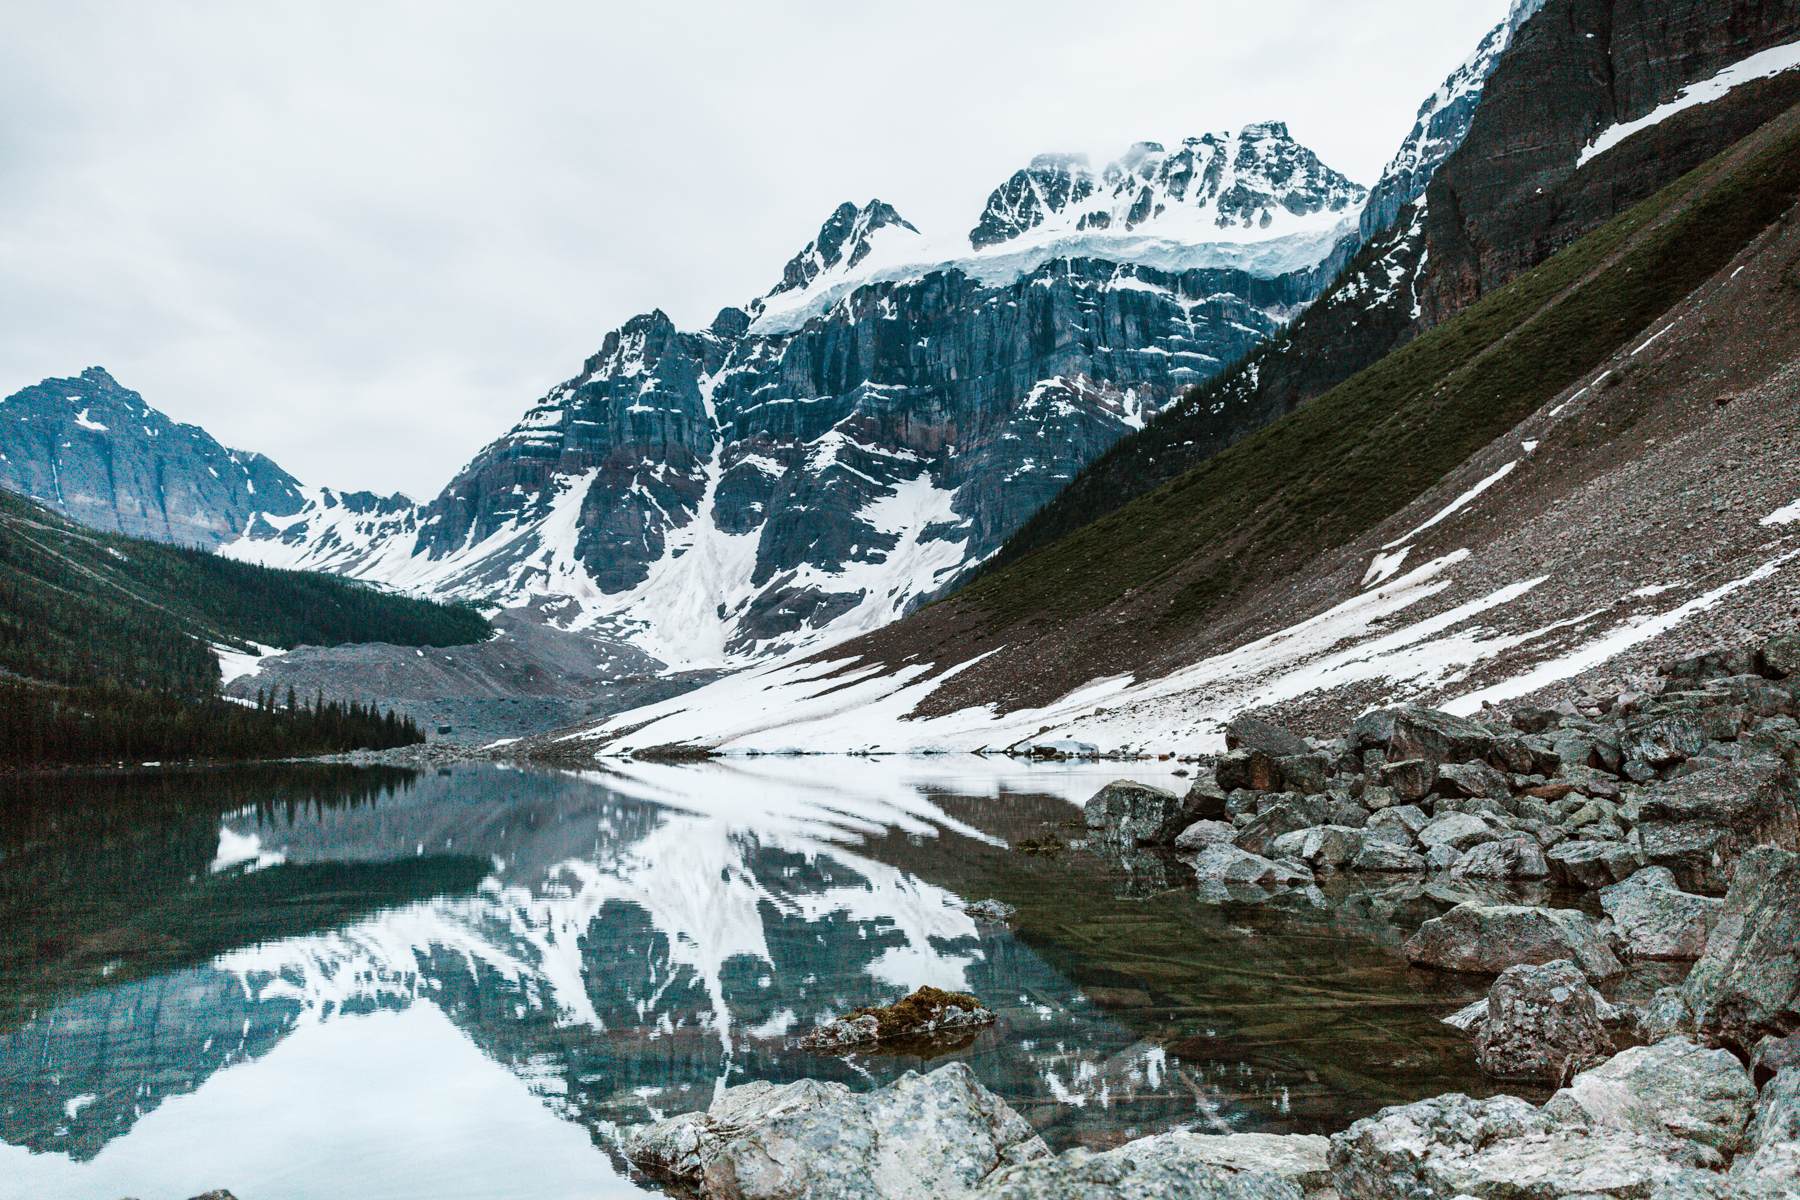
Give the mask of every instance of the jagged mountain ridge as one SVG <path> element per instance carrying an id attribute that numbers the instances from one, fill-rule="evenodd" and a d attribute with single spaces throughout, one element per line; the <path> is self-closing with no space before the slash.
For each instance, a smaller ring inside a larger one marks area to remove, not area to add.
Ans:
<path id="1" fill-rule="evenodd" d="M 945 253 L 882 201 L 838 208 L 765 296 L 689 332 L 654 310 L 612 332 L 578 375 L 555 387 L 426 505 L 348 503 L 317 492 L 299 512 L 259 520 L 226 553 L 268 563 L 333 570 L 444 596 L 540 606 L 560 621 L 627 638 L 671 667 L 737 662 L 876 627 L 898 617 L 985 557 L 1092 458 L 1193 385 L 1213 377 L 1276 332 L 1334 276 L 1354 238 L 1356 212 L 1367 192 L 1327 168 L 1276 122 L 1189 142 L 1174 156 L 1141 145 L 1108 171 L 1122 194 L 1152 178 L 1167 202 L 1121 218 L 1122 241 L 1085 232 L 1075 254 L 1057 233 L 1085 218 L 1067 207 L 986 245 Z M 1219 170 L 1196 169 L 1205 148 L 1213 155 Z"/>
<path id="2" fill-rule="evenodd" d="M 0 485 L 44 504 L 85 525 L 133 536 L 210 548 L 239 537 L 255 512 L 288 515 L 305 503 L 298 481 L 262 454 L 228 449 L 199 426 L 176 423 L 119 383 L 102 367 L 89 367 L 74 378 L 50 378 L 0 400 Z"/>

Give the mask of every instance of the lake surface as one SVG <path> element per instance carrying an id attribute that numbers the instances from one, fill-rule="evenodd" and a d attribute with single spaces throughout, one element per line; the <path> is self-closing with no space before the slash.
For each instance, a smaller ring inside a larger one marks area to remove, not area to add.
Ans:
<path id="1" fill-rule="evenodd" d="M 262 767 L 6 781 L 0 793 L 0 1200 L 160 1200 L 227 1186 L 244 1200 L 611 1197 L 646 1193 L 616 1151 L 630 1126 L 708 1103 L 720 1087 L 757 1078 L 833 1077 L 858 1088 L 960 1058 L 1060 1148 L 1113 1143 L 1178 1125 L 1215 1130 L 1329 1131 L 1380 1106 L 1454 1089 L 1484 1092 L 1465 1039 L 1437 1019 L 1479 993 L 1473 983 L 1410 971 L 1396 947 L 1429 912 L 1415 888 L 1225 904 L 1199 898 L 1179 864 L 1156 856 L 1025 855 L 1011 845 L 1050 833 L 1076 839 L 1080 801 L 1118 775 L 1181 786 L 1160 764 L 1024 764 L 973 759 L 759 759 L 572 773 L 471 766 L 430 773 L 326 767 Z M 928 1052 L 825 1057 L 791 1049 L 790 1038 L 828 1016 L 925 984 L 976 992 L 1001 1018 L 969 1043 Z M 975 923 L 962 905 L 991 895 L 1020 907 L 1011 929 Z"/>

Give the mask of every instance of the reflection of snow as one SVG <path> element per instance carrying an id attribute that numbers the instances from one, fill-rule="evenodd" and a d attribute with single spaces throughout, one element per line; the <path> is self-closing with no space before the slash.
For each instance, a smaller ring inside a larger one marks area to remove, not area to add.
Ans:
<path id="1" fill-rule="evenodd" d="M 218 850 L 208 869 L 210 873 L 218 873 L 240 865 L 251 871 L 282 863 L 286 858 L 280 851 L 264 851 L 261 838 L 257 833 L 239 834 L 227 826 L 221 826 Z"/>
<path id="2" fill-rule="evenodd" d="M 11 1197 L 189 1196 L 226 1183 L 239 1195 L 266 1197 L 314 1195 L 482 1197 L 486 1200 L 585 1200 L 646 1194 L 620 1177 L 583 1128 L 555 1117 L 518 1077 L 487 1058 L 431 1004 L 420 1004 L 401 1011 L 358 1016 L 296 1031 L 262 1058 L 220 1071 L 189 1095 L 170 1098 L 87 1161 L 0 1143 L 0 1194 Z M 81 1111 L 71 1100 L 71 1120 Z"/>

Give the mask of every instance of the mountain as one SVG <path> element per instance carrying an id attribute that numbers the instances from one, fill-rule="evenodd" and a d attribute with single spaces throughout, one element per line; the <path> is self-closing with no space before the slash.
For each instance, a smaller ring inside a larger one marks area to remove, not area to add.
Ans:
<path id="1" fill-rule="evenodd" d="M 89 530 L 24 497 L 0 489 L 0 763 L 19 764 L 315 753 L 357 745 L 387 744 L 375 713 L 343 714 L 335 729 L 220 699 L 221 674 L 276 647 L 381 641 L 409 646 L 450 645 L 483 640 L 489 628 L 474 611 L 386 593 L 332 576 L 273 570 L 227 560 L 209 552 Z"/>
<path id="2" fill-rule="evenodd" d="M 1466 710 L 1580 679 L 1639 687 L 1645 661 L 1791 624 L 1796 435 L 1789 402 L 1800 357 L 1800 243 L 1791 218 L 1800 180 L 1800 73 L 1752 63 L 1800 37 L 1800 12 L 1783 28 L 1752 4 L 1715 29 L 1718 6 L 1671 4 L 1652 16 L 1624 2 L 1549 0 L 1502 55 L 1462 145 L 1323 303 L 1421 310 L 1411 337 L 1329 389 L 1146 491 L 1006 561 L 957 594 L 877 634 L 831 647 L 829 660 L 776 664 L 604 723 L 560 746 L 616 751 L 656 747 L 968 749 L 1072 738 L 1106 749 L 1205 750 L 1218 745 L 1220 721 L 1243 708 L 1274 706 L 1306 727 L 1403 695 Z M 1662 64 L 1631 108 L 1594 110 L 1585 124 L 1545 128 L 1532 96 L 1633 79 L 1634 66 Z M 1318 347 L 1305 318 L 1236 377 L 1254 395 L 1258 369 Z M 1455 230 L 1528 228 L 1541 253 L 1498 244 L 1459 260 Z M 1423 295 L 1474 278 L 1477 297 L 1435 324 Z M 1384 279 L 1377 265 L 1407 238 L 1425 238 L 1410 273 Z M 1484 281 L 1486 266 L 1538 256 L 1538 264 L 1502 283 Z M 1537 186 L 1569 203 L 1540 211 Z M 1615 122 L 1634 132 L 1602 147 Z M 1201 397 L 1230 398 L 1229 379 Z"/>
<path id="3" fill-rule="evenodd" d="M 562 625 L 628 641 L 672 669 L 739 663 L 876 628 L 901 616 L 985 558 L 1086 463 L 1192 386 L 1215 376 L 1282 328 L 1342 267 L 1366 191 L 1325 166 L 1278 122 L 1188 140 L 1172 153 L 1143 142 L 1096 174 L 1074 159 L 1039 159 L 994 191 L 972 235 L 932 240 L 879 200 L 837 207 L 768 292 L 697 330 L 683 330 L 658 310 L 632 318 L 425 505 L 314 493 L 293 513 L 255 520 L 225 554 L 268 564 L 327 569 L 441 596 L 536 607 Z"/>
<path id="4" fill-rule="evenodd" d="M 1233 371 L 1189 393 L 1138 434 L 1121 440 L 1032 519 L 993 560 L 995 567 L 1017 560 L 1192 469 L 1220 451 L 1326 392 L 1747 135 L 1800 98 L 1800 72 L 1777 71 L 1718 89 L 1714 78 L 1753 61 L 1787 62 L 1779 48 L 1800 36 L 1800 13 L 1793 4 L 1680 0 L 1650 10 L 1601 0 L 1525 0 L 1423 107 L 1419 123 L 1374 188 L 1361 220 L 1367 240 L 1344 274 L 1293 323 Z M 1626 122 L 1663 116 L 1597 157 L 1588 149 Z M 1708 102 L 1675 107 L 1691 87 Z M 1480 105 L 1469 101 L 1478 76 Z M 1441 170 L 1421 172 L 1435 158 Z"/>
<path id="5" fill-rule="evenodd" d="M 303 504 L 298 482 L 261 454 L 229 450 L 198 426 L 175 423 L 99 367 L 90 367 L 75 378 L 45 380 L 0 400 L 0 486 L 35 499 L 90 527 L 180 544 L 213 547 L 238 537 L 256 512 L 286 515 Z"/>

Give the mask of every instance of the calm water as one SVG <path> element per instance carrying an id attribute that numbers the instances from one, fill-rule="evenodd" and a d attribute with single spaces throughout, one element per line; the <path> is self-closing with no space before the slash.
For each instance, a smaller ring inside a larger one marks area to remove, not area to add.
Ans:
<path id="1" fill-rule="evenodd" d="M 1177 866 L 1158 858 L 1030 857 L 1007 846 L 1066 824 L 1119 766 L 912 760 L 759 760 L 573 774 L 470 767 L 431 774 L 327 768 L 268 768 L 6 783 L 0 809 L 0 1198 L 162 1199 L 227 1186 L 246 1200 L 322 1197 L 553 1200 L 642 1194 L 615 1147 L 632 1124 L 703 1105 L 726 1083 L 819 1075 L 866 1087 L 925 1062 L 910 1055 L 808 1056 L 787 1042 L 823 1016 L 931 984 L 976 992 L 1001 1014 L 998 1025 L 935 1059 L 963 1058 L 1057 1145 L 1104 1144 L 1167 1128 L 1329 1130 L 1375 1107 L 1453 1088 L 1480 1089 L 1465 1041 L 1436 1019 L 1472 996 L 1469 985 L 1409 971 L 1395 949 L 1431 903 L 1404 891 L 1301 898 L 1257 905 L 1201 903 Z M 961 905 L 993 895 L 1021 908 L 1013 930 L 976 925 Z M 1155 765 L 1123 772 L 1156 782 Z"/>

